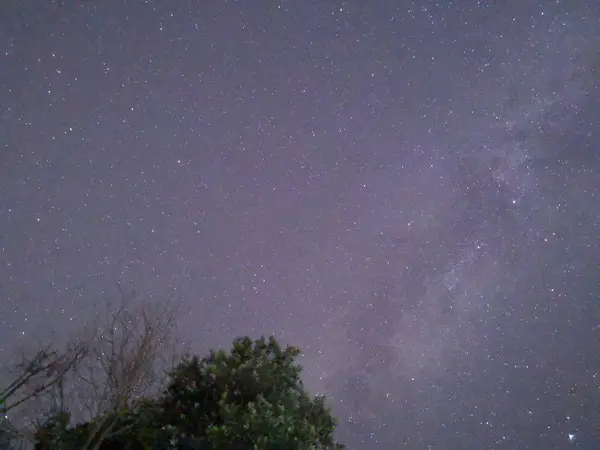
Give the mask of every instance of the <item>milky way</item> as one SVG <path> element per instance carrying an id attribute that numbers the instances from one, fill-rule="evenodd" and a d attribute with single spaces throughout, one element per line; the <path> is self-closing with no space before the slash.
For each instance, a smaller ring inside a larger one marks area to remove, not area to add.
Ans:
<path id="1" fill-rule="evenodd" d="M 17 347 L 50 331 L 70 330 L 93 315 L 95 306 L 120 280 L 153 297 L 180 296 L 188 311 L 178 327 L 198 352 L 229 344 L 235 336 L 270 334 L 304 349 L 305 381 L 313 392 L 326 394 L 340 420 L 339 438 L 353 449 L 559 448 L 600 445 L 600 360 L 598 349 L 600 334 L 600 6 L 591 1 L 303 2 L 104 2 L 65 0 L 60 2 L 8 1 L 0 16 L 0 132 L 3 148 L 0 170 L 0 351 L 5 359 Z"/>

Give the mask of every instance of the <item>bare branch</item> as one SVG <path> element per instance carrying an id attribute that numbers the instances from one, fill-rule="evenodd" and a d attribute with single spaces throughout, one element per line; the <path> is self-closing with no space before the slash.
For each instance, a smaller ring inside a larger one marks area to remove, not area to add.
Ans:
<path id="1" fill-rule="evenodd" d="M 177 321 L 180 312 L 179 303 L 172 301 L 161 302 L 135 297 L 134 292 L 127 294 L 119 284 L 118 288 L 120 296 L 115 302 L 107 302 L 105 311 L 95 326 L 98 331 L 97 337 L 90 347 L 89 355 L 75 374 L 73 392 L 75 401 L 87 410 L 88 417 L 82 419 L 89 421 L 96 418 L 96 422 L 90 434 L 88 445 L 95 449 L 111 433 L 120 412 L 125 409 L 132 408 L 141 398 L 151 396 L 162 388 L 168 371 L 172 368 L 174 358 L 183 354 L 177 334 Z"/>
<path id="2" fill-rule="evenodd" d="M 23 360 L 16 365 L 16 370 L 18 374 L 8 386 L 0 390 L 0 407 L 5 414 L 45 392 L 50 388 L 58 384 L 67 373 L 75 369 L 82 361 L 88 351 L 87 347 L 83 345 L 71 344 L 64 352 L 53 350 L 51 346 L 47 346 L 36 352 L 32 358 L 23 357 Z"/>

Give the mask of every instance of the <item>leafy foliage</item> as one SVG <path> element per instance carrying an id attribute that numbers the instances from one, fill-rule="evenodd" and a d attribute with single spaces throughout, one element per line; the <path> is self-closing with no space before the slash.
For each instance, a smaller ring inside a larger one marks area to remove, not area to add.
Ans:
<path id="1" fill-rule="evenodd" d="M 192 358 L 184 361 L 173 371 L 166 395 L 163 401 L 165 413 L 170 417 L 173 425 L 187 437 L 192 437 L 214 449 L 223 449 L 241 445 L 245 448 L 326 449 L 335 446 L 332 436 L 336 423 L 321 397 L 309 398 L 300 379 L 301 368 L 295 360 L 300 353 L 299 349 L 287 346 L 284 350 L 273 337 L 253 341 L 247 337 L 234 340 L 232 352 L 214 351 L 205 359 Z"/>
<path id="2" fill-rule="evenodd" d="M 109 413 L 97 418 L 93 421 L 80 424 L 74 427 L 68 427 L 69 418 L 67 413 L 59 413 L 47 420 L 36 434 L 36 449 L 72 449 L 95 448 L 102 450 L 141 450 L 153 448 L 169 449 L 169 435 L 157 420 L 160 413 L 160 407 L 155 400 L 144 400 L 135 407 L 115 413 Z M 109 426 L 111 430 L 104 431 Z"/>

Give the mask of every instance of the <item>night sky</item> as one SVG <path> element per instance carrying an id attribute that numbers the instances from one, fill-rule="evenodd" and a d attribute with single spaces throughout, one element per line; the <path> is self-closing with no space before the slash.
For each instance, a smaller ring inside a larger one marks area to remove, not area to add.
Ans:
<path id="1" fill-rule="evenodd" d="M 340 421 L 338 438 L 352 450 L 445 449 L 600 449 L 600 2 L 593 0 L 330 1 L 326 0 L 163 1 L 3 0 L 0 15 L 0 356 L 42 335 L 41 329 L 64 333 L 92 317 L 100 299 L 116 294 L 119 280 L 154 298 L 180 297 L 187 311 L 178 326 L 200 355 L 216 346 L 229 346 L 235 336 L 271 334 L 303 349 L 304 378 L 311 392 L 327 394 Z"/>

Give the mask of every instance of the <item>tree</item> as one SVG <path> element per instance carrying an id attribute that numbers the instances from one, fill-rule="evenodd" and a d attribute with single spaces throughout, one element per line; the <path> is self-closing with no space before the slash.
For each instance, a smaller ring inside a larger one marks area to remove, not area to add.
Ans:
<path id="1" fill-rule="evenodd" d="M 301 368 L 295 360 L 301 351 L 294 347 L 282 348 L 274 338 L 263 338 L 253 341 L 247 337 L 235 339 L 231 352 L 211 351 L 207 358 L 185 357 L 172 370 L 165 392 L 157 397 L 144 399 L 121 411 L 112 419 L 109 434 L 95 431 L 106 425 L 105 416 L 100 416 L 89 422 L 70 428 L 65 425 L 69 420 L 51 421 L 39 429 L 37 449 L 70 449 L 74 448 L 108 450 L 168 450 L 328 450 L 345 448 L 333 440 L 336 420 L 325 404 L 324 397 L 311 397 L 305 390 L 300 378 Z M 102 439 L 89 439 L 93 435 Z"/>
<path id="2" fill-rule="evenodd" d="M 220 450 L 240 448 L 249 449 L 274 450 L 279 449 L 296 450 L 344 448 L 335 443 L 333 437 L 336 421 L 331 412 L 326 406 L 324 397 L 311 398 L 304 388 L 300 378 L 301 368 L 295 358 L 301 353 L 298 348 L 289 346 L 283 349 L 274 337 L 254 341 L 246 337 L 235 339 L 230 353 L 221 350 L 211 351 L 209 357 L 201 359 L 194 357 L 183 360 L 173 371 L 166 393 L 161 400 L 164 426 L 170 426 L 182 443 L 186 441 L 190 448 Z"/>
<path id="3" fill-rule="evenodd" d="M 119 410 L 130 406 L 136 399 L 159 393 L 163 389 L 167 374 L 177 359 L 181 356 L 179 346 L 181 342 L 177 333 L 177 322 L 180 312 L 178 303 L 169 299 L 162 299 L 155 301 L 149 298 L 138 297 L 134 291 L 126 292 L 118 284 L 119 296 L 114 302 L 106 302 L 104 313 L 100 315 L 93 327 L 98 332 L 90 346 L 89 357 L 84 360 L 75 374 L 74 380 L 78 388 L 74 394 L 78 403 L 83 406 L 89 419 L 96 417 L 107 412 Z"/>
<path id="4" fill-rule="evenodd" d="M 141 401 L 133 408 L 121 410 L 117 415 L 111 417 L 111 421 L 106 421 L 105 415 L 98 417 L 91 421 L 79 424 L 73 427 L 69 426 L 70 418 L 68 413 L 60 413 L 50 418 L 40 426 L 36 433 L 35 450 L 50 449 L 87 449 L 97 448 L 101 450 L 144 450 L 152 448 L 159 449 L 168 449 L 170 443 L 169 434 L 161 430 L 161 425 L 157 420 L 159 416 L 159 406 L 155 400 L 146 399 Z M 110 432 L 103 433 L 104 427 L 110 426 Z"/>
<path id="5" fill-rule="evenodd" d="M 60 397 L 59 407 L 54 409 L 38 426 L 36 437 L 38 444 L 46 447 L 72 445 L 93 449 L 102 448 L 103 441 L 110 440 L 125 427 L 126 419 L 134 417 L 148 398 L 158 395 L 164 389 L 168 372 L 183 353 L 182 342 L 177 334 L 177 321 L 180 310 L 178 303 L 168 299 L 160 301 L 137 297 L 135 291 L 126 292 L 118 285 L 119 295 L 115 301 L 109 301 L 104 304 L 104 310 L 97 318 L 91 327 L 93 331 L 86 356 L 63 384 L 57 384 L 53 397 Z M 73 423 L 80 423 L 75 428 L 69 426 Z M 74 414 L 78 410 L 82 410 L 83 414 Z"/>

